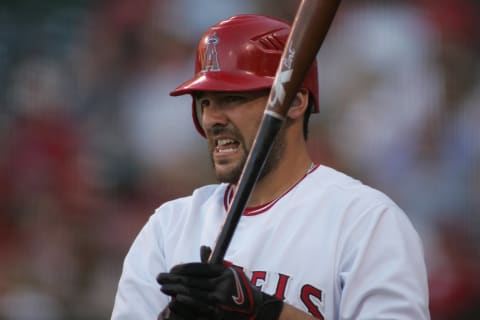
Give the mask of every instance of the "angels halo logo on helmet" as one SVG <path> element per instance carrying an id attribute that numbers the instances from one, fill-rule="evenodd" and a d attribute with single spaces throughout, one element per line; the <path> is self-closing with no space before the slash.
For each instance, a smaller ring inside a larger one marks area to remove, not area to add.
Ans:
<path id="1" fill-rule="evenodd" d="M 204 57 L 202 63 L 202 67 L 201 72 L 216 71 L 220 71 L 220 66 L 219 64 L 217 51 L 216 47 L 219 42 L 219 40 L 215 32 L 207 38 L 206 43 L 207 41 Z"/>
<path id="2" fill-rule="evenodd" d="M 232 92 L 257 90 L 271 88 L 278 68 L 281 57 L 291 29 L 291 24 L 284 20 L 266 16 L 250 14 L 244 14 L 231 17 L 212 26 L 203 34 L 197 46 L 194 77 L 181 84 L 169 94 L 173 96 L 188 94 L 194 95 L 197 91 L 209 91 Z M 319 111 L 317 68 L 314 61 L 301 86 L 308 89 L 313 100 L 315 113 Z M 197 130 L 203 137 L 205 135 L 196 111 L 195 102 L 193 98 L 192 107 L 192 117 Z"/>

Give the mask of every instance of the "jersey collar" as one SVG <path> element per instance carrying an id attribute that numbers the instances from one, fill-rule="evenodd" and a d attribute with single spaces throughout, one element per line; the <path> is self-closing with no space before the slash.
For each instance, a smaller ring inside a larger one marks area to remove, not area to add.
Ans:
<path id="1" fill-rule="evenodd" d="M 293 185 L 282 194 L 276 198 L 264 204 L 257 206 L 247 207 L 243 213 L 244 216 L 252 216 L 257 215 L 263 213 L 267 211 L 271 208 L 282 198 L 298 185 L 302 181 L 312 172 L 316 170 L 319 166 L 319 164 L 315 164 L 315 165 L 311 167 L 301 179 L 300 179 Z M 224 206 L 226 211 L 228 211 L 229 206 L 233 199 L 233 185 L 229 184 L 225 190 L 224 199 Z"/>

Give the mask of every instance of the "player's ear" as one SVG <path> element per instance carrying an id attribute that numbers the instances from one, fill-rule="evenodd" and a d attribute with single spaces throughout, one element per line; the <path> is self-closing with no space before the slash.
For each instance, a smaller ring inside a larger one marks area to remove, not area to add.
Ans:
<path id="1" fill-rule="evenodd" d="M 303 118 L 303 114 L 304 114 L 308 106 L 308 102 L 309 96 L 308 90 L 305 88 L 301 88 L 297 93 L 292 102 L 287 114 L 288 118 L 293 119 Z"/>

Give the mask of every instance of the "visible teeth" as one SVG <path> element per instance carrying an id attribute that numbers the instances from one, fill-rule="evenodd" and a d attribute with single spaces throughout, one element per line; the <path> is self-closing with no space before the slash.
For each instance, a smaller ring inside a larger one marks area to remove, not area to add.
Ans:
<path id="1" fill-rule="evenodd" d="M 217 145 L 220 146 L 226 145 L 230 143 L 231 143 L 235 142 L 231 139 L 220 139 L 218 140 L 217 141 Z"/>
<path id="2" fill-rule="evenodd" d="M 219 149 L 218 152 L 221 153 L 228 152 L 232 152 L 236 149 L 230 148 L 226 149 Z"/>

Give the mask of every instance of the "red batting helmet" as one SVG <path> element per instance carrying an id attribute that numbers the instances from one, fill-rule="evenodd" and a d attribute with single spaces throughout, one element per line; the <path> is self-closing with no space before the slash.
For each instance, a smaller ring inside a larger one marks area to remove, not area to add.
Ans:
<path id="1" fill-rule="evenodd" d="M 186 94 L 192 94 L 198 91 L 246 91 L 271 88 L 281 56 L 291 28 L 290 24 L 285 21 L 274 18 L 258 15 L 238 15 L 210 27 L 202 36 L 198 45 L 196 55 L 195 74 L 193 78 L 185 82 L 172 91 L 169 95 L 176 96 Z M 317 69 L 315 61 L 309 71 L 302 85 L 309 90 L 314 102 L 314 112 L 319 112 Z M 192 105 L 192 114 L 195 125 L 200 134 L 206 136 L 196 115 L 195 100 Z"/>

